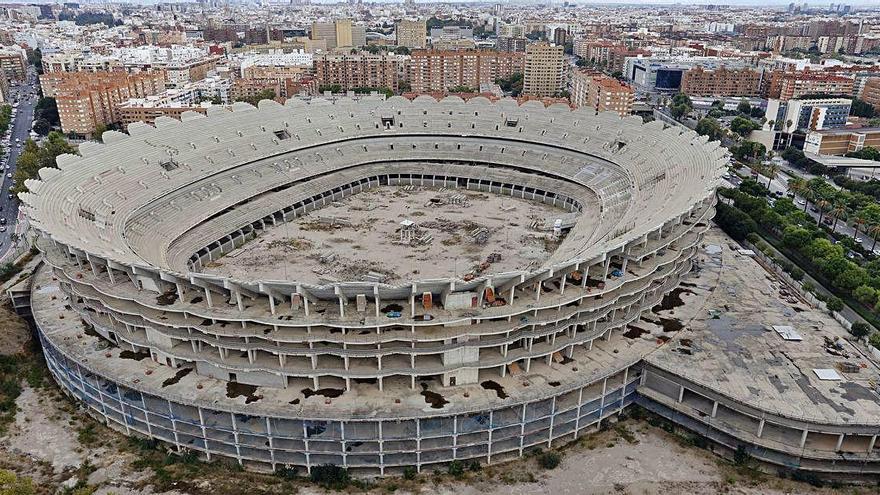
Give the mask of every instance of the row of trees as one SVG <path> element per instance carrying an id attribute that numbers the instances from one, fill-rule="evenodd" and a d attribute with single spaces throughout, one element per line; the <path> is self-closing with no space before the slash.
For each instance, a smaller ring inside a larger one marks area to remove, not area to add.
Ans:
<path id="1" fill-rule="evenodd" d="M 48 167 L 57 168 L 56 158 L 63 153 L 72 154 L 76 151 L 66 140 L 63 134 L 54 131 L 49 133 L 47 138 L 40 147 L 32 140 L 28 139 L 25 143 L 17 162 L 16 170 L 13 176 L 13 184 L 10 188 L 11 193 L 16 194 L 28 191 L 25 180 L 38 178 L 38 173 L 41 168 Z"/>
<path id="2" fill-rule="evenodd" d="M 736 240 L 753 239 L 749 234 L 760 233 L 788 257 L 795 261 L 842 299 L 860 303 L 872 315 L 880 312 L 880 258 L 861 265 L 848 258 L 844 242 L 837 242 L 816 222 L 788 198 L 779 198 L 772 207 L 765 198 L 745 192 L 764 189 L 751 180 L 747 180 L 748 186 L 739 190 L 723 189 L 718 193 L 732 201 L 733 205 L 719 204 L 715 221 Z M 880 238 L 880 205 L 872 202 L 852 215 L 862 219 L 863 226 L 871 218 L 871 230 Z M 811 184 L 806 182 L 801 192 L 807 194 L 815 188 L 817 197 L 828 194 L 826 186 L 815 180 Z M 833 215 L 840 220 L 847 208 L 843 207 Z"/>

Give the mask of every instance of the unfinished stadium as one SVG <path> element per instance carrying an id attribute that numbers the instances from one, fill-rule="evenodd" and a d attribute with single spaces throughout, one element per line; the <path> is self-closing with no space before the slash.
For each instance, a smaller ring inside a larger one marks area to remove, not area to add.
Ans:
<path id="1" fill-rule="evenodd" d="M 106 132 L 103 144 L 83 143 L 79 156 L 59 156 L 59 169 L 44 169 L 22 197 L 44 261 L 29 283 L 30 305 L 50 369 L 58 383 L 102 421 L 127 434 L 148 436 L 212 457 L 228 457 L 253 470 L 335 464 L 364 475 L 393 475 L 412 465 L 421 470 L 459 459 L 493 463 L 520 456 L 530 448 L 563 445 L 638 400 L 731 448 L 744 441 L 764 461 L 792 464 L 809 456 L 806 439 L 858 446 L 860 470 L 879 455 L 874 449 L 877 427 L 803 423 L 762 409 L 677 371 L 657 350 L 658 342 L 622 335 L 689 273 L 714 213 L 715 191 L 726 162 L 725 149 L 681 128 L 557 105 L 501 101 L 394 97 L 386 101 L 344 99 L 236 104 L 230 109 L 129 126 L 128 133 Z M 723 427 L 706 427 L 713 418 L 736 418 Z M 831 456 L 815 454 L 817 470 Z M 779 433 L 762 445 L 762 431 Z"/>

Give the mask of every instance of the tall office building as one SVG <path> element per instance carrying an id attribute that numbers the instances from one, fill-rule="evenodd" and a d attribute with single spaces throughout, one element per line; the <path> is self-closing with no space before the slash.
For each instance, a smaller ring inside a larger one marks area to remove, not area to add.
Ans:
<path id="1" fill-rule="evenodd" d="M 426 38 L 427 34 L 426 27 L 426 22 L 423 20 L 408 20 L 404 19 L 396 22 L 396 41 L 398 46 L 402 46 L 411 49 L 426 48 Z"/>
<path id="2" fill-rule="evenodd" d="M 527 45 L 526 50 L 523 86 L 523 94 L 535 96 L 553 96 L 561 90 L 563 85 L 563 46 L 542 42 Z"/>

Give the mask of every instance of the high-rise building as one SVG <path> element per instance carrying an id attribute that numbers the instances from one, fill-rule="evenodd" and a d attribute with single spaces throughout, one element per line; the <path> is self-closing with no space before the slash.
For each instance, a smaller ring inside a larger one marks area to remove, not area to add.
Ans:
<path id="1" fill-rule="evenodd" d="M 578 107 L 594 107 L 598 112 L 613 111 L 623 116 L 631 114 L 634 97 L 634 92 L 632 87 L 613 78 L 603 75 L 591 74 L 587 72 L 577 72 L 572 76 L 571 87 L 571 103 Z"/>
<path id="2" fill-rule="evenodd" d="M 542 42 L 527 45 L 526 49 L 523 88 L 523 94 L 535 96 L 554 96 L 563 88 L 563 46 Z"/>
<path id="3" fill-rule="evenodd" d="M 525 57 L 523 53 L 503 52 L 492 50 L 466 50 L 462 51 L 440 50 L 417 50 L 412 53 L 408 69 L 409 81 L 413 92 L 447 91 L 449 88 L 464 87 L 477 91 L 483 83 L 493 83 L 498 78 L 505 78 L 515 73 L 523 73 Z"/>
<path id="4" fill-rule="evenodd" d="M 698 66 L 685 72 L 682 78 L 681 87 L 681 92 L 690 96 L 712 97 L 733 96 L 754 97 L 760 94 L 761 77 L 760 73 L 750 68 L 734 69 L 729 69 L 722 67 L 712 70 L 706 70 Z"/>
<path id="5" fill-rule="evenodd" d="M 343 91 L 358 88 L 386 88 L 396 92 L 399 86 L 399 76 L 403 71 L 407 57 L 393 54 L 373 54 L 362 52 L 355 54 L 341 53 L 317 55 L 313 61 L 314 72 L 319 86 L 326 86 L 339 85 Z"/>
<path id="6" fill-rule="evenodd" d="M 396 22 L 396 41 L 397 45 L 411 49 L 418 49 L 427 47 L 426 36 L 427 38 L 426 23 L 424 20 L 408 20 L 404 19 Z"/>
<path id="7" fill-rule="evenodd" d="M 327 50 L 338 48 L 357 47 L 366 45 L 366 31 L 363 25 L 355 24 L 349 19 L 339 19 L 332 23 L 326 22 L 314 22 L 311 27 L 311 40 L 325 40 Z"/>
<path id="8" fill-rule="evenodd" d="M 58 108 L 62 129 L 65 133 L 72 132 L 83 135 L 91 135 L 98 127 L 120 122 L 117 112 L 117 105 L 132 98 L 143 98 L 164 92 L 166 76 L 164 70 L 132 74 L 121 72 L 58 72 L 41 75 L 41 82 L 51 80 Z"/>

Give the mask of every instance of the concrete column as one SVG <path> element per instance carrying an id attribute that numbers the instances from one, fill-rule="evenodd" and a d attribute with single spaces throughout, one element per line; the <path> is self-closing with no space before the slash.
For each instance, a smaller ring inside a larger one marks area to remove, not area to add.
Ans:
<path id="1" fill-rule="evenodd" d="M 680 385 L 679 395 L 677 400 L 679 403 L 683 402 L 683 398 L 685 390 L 685 387 L 682 385 Z"/>
<path id="2" fill-rule="evenodd" d="M 876 442 L 877 436 L 878 435 L 873 435 L 871 438 L 867 451 L 870 454 L 873 450 Z"/>
<path id="3" fill-rule="evenodd" d="M 843 442 L 845 437 L 845 433 L 840 433 L 838 439 L 835 449 L 835 451 L 840 451 Z"/>
<path id="4" fill-rule="evenodd" d="M 800 448 L 804 448 L 807 439 L 808 431 L 809 430 L 804 429 L 802 433 L 802 434 L 800 442 Z"/>
<path id="5" fill-rule="evenodd" d="M 710 418 L 715 418 L 717 413 L 718 406 L 718 402 L 714 400 L 711 414 Z"/>
<path id="6" fill-rule="evenodd" d="M 757 433 L 756 437 L 761 438 L 763 431 L 764 426 L 765 424 L 765 420 L 762 418 L 759 423 Z"/>

